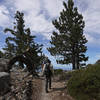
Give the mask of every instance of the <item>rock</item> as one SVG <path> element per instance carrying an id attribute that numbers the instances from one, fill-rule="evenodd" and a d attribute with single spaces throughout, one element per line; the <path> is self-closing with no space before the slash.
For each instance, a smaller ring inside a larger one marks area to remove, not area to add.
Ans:
<path id="1" fill-rule="evenodd" d="M 5 70 L 5 65 L 4 65 L 0 63 L 0 72 L 4 72 Z"/>
<path id="2" fill-rule="evenodd" d="M 32 92 L 32 88 L 33 86 L 32 87 L 33 81 L 30 81 L 33 79 L 29 76 L 27 76 L 26 79 L 25 77 L 23 81 L 22 79 L 26 74 L 26 72 L 22 71 L 22 69 L 17 68 L 19 69 L 13 68 L 11 72 L 10 73 L 10 81 L 12 86 L 11 87 L 9 86 L 10 87 L 10 91 L 5 93 L 4 91 L 4 95 L 0 95 L 0 100 L 33 100 L 31 98 Z M 5 75 L 6 77 L 7 74 L 0 74 L 0 77 L 3 77 Z M 1 79 L 0 82 L 0 88 L 2 86 L 1 83 Z M 8 83 L 7 80 L 6 83 Z M 1 94 L 1 90 L 0 92 Z M 2 99 L 3 98 L 5 99 Z"/>
<path id="3" fill-rule="evenodd" d="M 10 90 L 10 77 L 9 73 L 4 72 L 0 72 L 0 95 L 4 95 L 6 93 Z"/>
<path id="4" fill-rule="evenodd" d="M 8 69 L 7 66 L 7 65 L 9 61 L 8 59 L 0 58 L 0 72 L 4 72 Z"/>
<path id="5" fill-rule="evenodd" d="M 62 96 L 65 96 L 65 93 L 62 93 Z"/>

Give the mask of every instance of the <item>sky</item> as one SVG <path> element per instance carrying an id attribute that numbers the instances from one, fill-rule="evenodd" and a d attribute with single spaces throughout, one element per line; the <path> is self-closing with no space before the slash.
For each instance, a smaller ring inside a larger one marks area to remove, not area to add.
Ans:
<path id="1" fill-rule="evenodd" d="M 46 48 L 51 46 L 49 42 L 52 34 L 52 31 L 56 29 L 54 27 L 52 24 L 52 20 L 56 19 L 58 18 L 60 14 L 58 14 L 62 11 L 63 7 L 63 1 L 65 1 L 67 4 L 67 0 L 4 0 L 0 0 L 0 49 L 2 49 L 5 45 L 5 38 L 11 34 L 5 34 L 3 31 L 6 27 L 11 28 L 13 27 L 14 17 L 15 12 L 18 10 L 24 13 L 24 18 L 26 27 L 30 27 L 32 35 L 35 35 L 36 37 L 35 41 L 40 44 L 42 44 L 44 45 L 43 49 L 43 53 L 45 53 L 46 57 L 47 55 L 52 62 L 52 63 L 55 68 L 65 68 L 70 69 L 69 65 L 64 65 L 56 64 L 56 62 L 55 57 L 51 56 L 49 52 L 48 52 Z M 95 63 L 99 58 L 100 60 L 100 18 L 100 0 L 74 0 L 75 4 L 74 6 L 79 8 L 78 9 L 79 13 L 82 14 L 84 19 L 85 23 L 84 33 L 88 41 L 88 43 L 86 44 L 88 48 L 86 55 L 89 56 L 89 61 L 88 59 L 87 64 L 90 63 Z"/>

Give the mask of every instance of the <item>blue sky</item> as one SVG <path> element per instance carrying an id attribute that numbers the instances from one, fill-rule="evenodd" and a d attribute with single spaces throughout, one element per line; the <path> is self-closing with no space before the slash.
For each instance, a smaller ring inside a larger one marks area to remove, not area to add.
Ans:
<path id="1" fill-rule="evenodd" d="M 52 24 L 52 20 L 59 17 L 59 12 L 62 11 L 63 7 L 63 6 L 62 2 L 65 1 L 67 2 L 67 0 L 0 0 L 0 50 L 5 44 L 5 39 L 9 34 L 4 34 L 3 31 L 6 27 L 12 28 L 13 26 L 14 18 L 13 20 L 14 15 L 17 10 L 24 12 L 24 18 L 26 27 L 30 27 L 31 29 L 32 34 L 37 36 L 36 41 L 36 42 L 44 45 L 43 51 L 51 60 L 53 65 L 57 67 L 63 66 L 59 64 L 56 64 L 55 57 L 52 57 L 46 49 L 46 48 L 50 46 L 50 43 L 49 43 L 51 35 L 52 35 L 52 31 L 55 30 L 55 29 Z M 89 59 L 87 63 L 95 63 L 96 60 L 100 59 L 100 18 L 100 0 L 74 0 L 75 4 L 75 6 L 77 6 L 79 11 L 83 16 L 85 21 L 85 25 L 84 32 L 86 37 L 88 41 L 87 46 L 88 46 L 88 50 L 86 54 L 88 57 L 89 55 Z M 64 67 L 67 68 L 67 66 Z"/>

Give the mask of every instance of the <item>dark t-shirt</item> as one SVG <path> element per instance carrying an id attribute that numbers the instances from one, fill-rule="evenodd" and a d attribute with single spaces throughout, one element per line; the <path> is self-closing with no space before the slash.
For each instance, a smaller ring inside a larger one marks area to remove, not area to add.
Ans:
<path id="1" fill-rule="evenodd" d="M 47 77 L 51 77 L 52 76 L 52 72 L 50 68 L 50 64 L 48 63 L 46 63 L 45 70 L 44 71 L 44 75 Z"/>

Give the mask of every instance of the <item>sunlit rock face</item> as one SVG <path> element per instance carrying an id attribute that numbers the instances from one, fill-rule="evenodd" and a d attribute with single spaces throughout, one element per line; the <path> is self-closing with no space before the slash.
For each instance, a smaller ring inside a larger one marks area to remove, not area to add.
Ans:
<path id="1" fill-rule="evenodd" d="M 9 60 L 7 59 L 0 58 L 0 95 L 2 95 L 6 93 L 10 90 L 10 75 L 11 74 L 7 73 L 6 72 L 8 68 L 7 67 Z"/>
<path id="2" fill-rule="evenodd" d="M 10 74 L 5 72 L 0 72 L 0 95 L 2 95 L 6 93 L 10 90 L 10 84 L 11 86 L 10 81 Z"/>
<path id="3" fill-rule="evenodd" d="M 98 60 L 97 60 L 95 64 L 100 64 L 100 59 Z"/>

